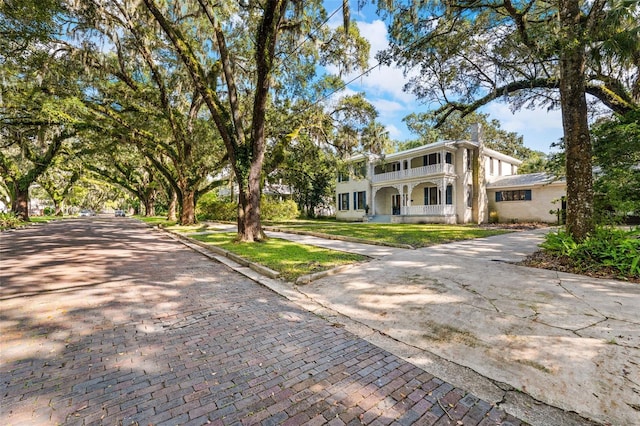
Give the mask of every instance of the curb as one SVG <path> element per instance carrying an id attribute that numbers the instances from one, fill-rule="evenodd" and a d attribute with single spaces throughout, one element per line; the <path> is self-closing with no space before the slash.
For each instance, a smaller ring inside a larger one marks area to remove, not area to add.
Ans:
<path id="1" fill-rule="evenodd" d="M 210 245 L 164 228 L 158 227 L 157 228 L 169 234 L 192 248 L 194 246 L 225 257 L 242 266 L 247 267 L 260 274 L 273 279 L 279 278 L 280 273 L 262 265 L 251 262 L 242 257 L 216 246 Z"/>

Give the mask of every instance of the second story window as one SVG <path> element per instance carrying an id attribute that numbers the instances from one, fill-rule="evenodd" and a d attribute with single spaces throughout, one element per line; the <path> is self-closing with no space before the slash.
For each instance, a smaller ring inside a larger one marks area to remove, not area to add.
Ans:
<path id="1" fill-rule="evenodd" d="M 366 178 L 367 174 L 367 167 L 366 162 L 359 162 L 355 164 L 354 164 L 353 168 L 354 172 L 354 177 L 357 179 Z"/>
<path id="2" fill-rule="evenodd" d="M 441 158 L 440 153 L 431 153 L 433 154 L 424 155 L 423 158 L 423 166 L 438 164 L 441 162 Z"/>
<path id="3" fill-rule="evenodd" d="M 339 172 L 338 175 L 338 182 L 347 182 L 350 180 L 349 177 L 349 173 L 347 172 Z"/>
<path id="4" fill-rule="evenodd" d="M 453 164 L 452 157 L 452 153 L 448 152 L 445 155 L 445 162 L 448 164 Z"/>

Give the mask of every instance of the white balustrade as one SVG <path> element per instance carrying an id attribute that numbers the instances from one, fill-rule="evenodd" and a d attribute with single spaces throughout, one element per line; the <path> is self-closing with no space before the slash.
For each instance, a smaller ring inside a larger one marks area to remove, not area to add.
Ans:
<path id="1" fill-rule="evenodd" d="M 443 163 L 408 169 L 397 171 L 378 174 L 374 174 L 372 181 L 374 183 L 414 178 L 425 177 L 432 175 L 444 173 L 449 174 L 454 174 L 455 170 L 453 164 Z"/>

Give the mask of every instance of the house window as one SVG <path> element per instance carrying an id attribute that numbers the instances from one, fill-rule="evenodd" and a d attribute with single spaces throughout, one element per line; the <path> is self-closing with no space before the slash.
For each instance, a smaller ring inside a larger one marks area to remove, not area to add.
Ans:
<path id="1" fill-rule="evenodd" d="M 400 171 L 400 162 L 394 162 L 396 163 L 392 163 L 392 170 L 393 172 Z"/>
<path id="2" fill-rule="evenodd" d="M 425 155 L 423 157 L 423 166 L 438 164 L 441 162 L 441 158 L 440 153 L 435 153 L 431 154 Z"/>
<path id="3" fill-rule="evenodd" d="M 467 185 L 467 196 L 466 201 L 467 207 L 472 208 L 473 206 L 473 189 L 472 185 Z"/>
<path id="4" fill-rule="evenodd" d="M 349 210 L 349 193 L 341 193 L 339 194 L 338 195 L 338 210 L 344 211 L 345 210 Z"/>
<path id="5" fill-rule="evenodd" d="M 361 178 L 362 178 L 366 177 L 367 173 L 366 172 L 366 163 L 364 162 L 359 162 L 354 165 L 354 176 Z"/>
<path id="6" fill-rule="evenodd" d="M 453 203 L 453 186 L 451 185 L 447 185 L 446 188 L 445 199 L 446 197 L 446 204 L 448 205 L 452 205 Z"/>
<path id="7" fill-rule="evenodd" d="M 437 187 L 425 187 L 424 190 L 424 205 L 435 205 L 439 204 L 438 201 L 438 191 Z"/>
<path id="8" fill-rule="evenodd" d="M 366 193 L 365 191 L 361 191 L 359 192 L 355 192 L 353 193 L 354 203 L 354 209 L 357 210 L 364 210 L 366 205 Z"/>
<path id="9" fill-rule="evenodd" d="M 453 164 L 452 161 L 452 153 L 448 152 L 445 155 L 445 162 L 448 164 Z"/>
<path id="10" fill-rule="evenodd" d="M 338 182 L 348 182 L 349 180 L 349 174 L 345 172 L 339 172 L 338 175 Z"/>
<path id="11" fill-rule="evenodd" d="M 501 191 L 497 191 L 495 195 L 495 202 L 510 201 L 528 201 L 532 200 L 532 191 L 529 189 L 525 190 L 519 190 Z"/>

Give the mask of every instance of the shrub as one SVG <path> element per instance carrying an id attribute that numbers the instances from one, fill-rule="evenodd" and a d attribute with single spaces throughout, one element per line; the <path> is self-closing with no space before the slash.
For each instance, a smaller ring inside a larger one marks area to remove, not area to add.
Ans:
<path id="1" fill-rule="evenodd" d="M 22 223 L 20 220 L 15 214 L 11 212 L 6 212 L 8 213 L 0 213 L 0 229 L 14 228 Z"/>
<path id="2" fill-rule="evenodd" d="M 201 197 L 198 201 L 196 209 L 196 213 L 199 220 L 237 221 L 237 203 L 224 199 L 220 199 L 213 194 L 209 193 Z"/>
<path id="3" fill-rule="evenodd" d="M 500 223 L 499 222 L 499 216 L 497 211 L 493 211 L 492 209 L 489 214 L 489 223 L 494 224 Z"/>
<path id="4" fill-rule="evenodd" d="M 623 276 L 640 277 L 640 228 L 632 229 L 628 231 L 622 229 L 610 227 L 598 227 L 593 234 L 589 235 L 584 241 L 578 243 L 564 230 L 548 234 L 541 246 L 547 253 L 568 257 L 577 268 L 583 271 L 595 271 L 608 269 L 616 271 Z"/>
<path id="5" fill-rule="evenodd" d="M 219 199 L 216 195 L 207 194 L 198 201 L 197 210 L 198 220 L 237 221 L 237 203 L 229 201 L 228 199 Z M 263 198 L 261 204 L 261 219 L 265 221 L 278 221 L 295 219 L 300 214 L 296 203 L 292 200 L 280 201 L 275 201 Z"/>
<path id="6" fill-rule="evenodd" d="M 268 221 L 282 221 L 296 219 L 299 215 L 298 207 L 295 201 L 291 200 L 279 201 L 275 201 L 263 198 L 261 204 L 261 209 L 262 219 Z"/>

